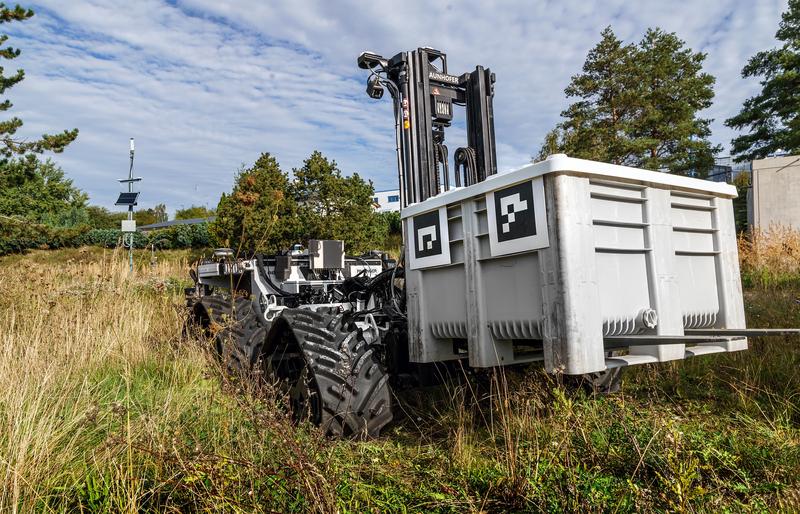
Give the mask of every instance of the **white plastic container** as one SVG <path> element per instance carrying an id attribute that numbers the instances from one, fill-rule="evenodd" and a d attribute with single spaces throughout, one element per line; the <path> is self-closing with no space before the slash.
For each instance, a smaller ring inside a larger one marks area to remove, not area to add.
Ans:
<path id="1" fill-rule="evenodd" d="M 473 186 L 452 190 L 402 210 L 408 253 L 406 277 L 409 323 L 410 357 L 413 362 L 433 362 L 463 357 L 466 351 L 471 366 L 484 367 L 543 360 L 547 370 L 575 374 L 594 372 L 616 366 L 673 360 L 700 354 L 747 349 L 746 338 L 688 338 L 685 329 L 745 328 L 732 202 L 737 193 L 733 186 L 692 178 L 554 155 L 545 161 L 494 176 Z M 672 342 L 693 339 L 686 344 L 641 344 L 654 341 Z M 630 345 L 620 356 L 609 351 Z"/>

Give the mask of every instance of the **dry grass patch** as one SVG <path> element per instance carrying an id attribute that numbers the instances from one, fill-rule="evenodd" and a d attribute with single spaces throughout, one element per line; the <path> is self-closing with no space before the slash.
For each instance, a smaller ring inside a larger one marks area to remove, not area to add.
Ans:
<path id="1" fill-rule="evenodd" d="M 364 442 L 325 440 L 314 428 L 292 425 L 277 395 L 221 373 L 203 337 L 183 337 L 183 287 L 189 255 L 184 252 L 164 252 L 152 267 L 149 254 L 137 253 L 137 272 L 128 276 L 126 254 L 85 248 L 0 258 L 0 406 L 0 512 L 373 512 L 377 511 L 448 512 L 480 511 L 639 512 L 799 511 L 800 462 L 800 360 L 796 337 L 752 341 L 752 350 L 634 369 L 627 376 L 622 394 L 597 398 L 563 386 L 558 379 L 536 368 L 454 377 L 449 386 L 408 392 L 397 409 L 397 421 L 380 440 Z M 745 291 L 749 326 L 800 326 L 800 287 L 790 281 L 772 289 L 767 281 Z M 746 254 L 743 270 L 759 269 L 754 254 Z"/>
<path id="2" fill-rule="evenodd" d="M 755 229 L 749 233 L 742 233 L 739 237 L 739 252 L 744 284 L 765 287 L 780 285 L 787 282 L 800 280 L 800 231 L 784 226 L 774 225 L 765 230 Z"/>

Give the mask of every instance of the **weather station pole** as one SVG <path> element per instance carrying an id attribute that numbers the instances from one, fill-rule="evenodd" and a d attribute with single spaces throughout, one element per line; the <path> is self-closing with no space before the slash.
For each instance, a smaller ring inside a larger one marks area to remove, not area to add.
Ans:
<path id="1" fill-rule="evenodd" d="M 134 158 L 135 145 L 134 138 L 130 138 L 130 161 L 128 181 L 128 192 L 131 193 L 132 191 L 133 178 L 132 173 Z M 129 236 L 129 272 L 133 274 L 133 250 L 134 234 L 132 231 Z M 128 219 L 129 221 L 133 220 L 133 204 L 128 205 Z"/>
<path id="2" fill-rule="evenodd" d="M 136 230 L 136 223 L 133 217 L 133 212 L 134 208 L 137 204 L 139 192 L 133 192 L 133 183 L 141 181 L 142 177 L 133 177 L 132 172 L 133 168 L 135 147 L 134 138 L 130 138 L 130 152 L 129 157 L 130 161 L 129 168 L 129 174 L 127 179 L 118 179 L 122 183 L 127 183 L 127 192 L 121 192 L 115 204 L 127 206 L 128 210 L 128 219 L 121 222 L 121 231 L 123 234 L 123 245 L 126 239 L 129 250 L 129 272 L 133 274 L 133 254 L 134 238 Z"/>

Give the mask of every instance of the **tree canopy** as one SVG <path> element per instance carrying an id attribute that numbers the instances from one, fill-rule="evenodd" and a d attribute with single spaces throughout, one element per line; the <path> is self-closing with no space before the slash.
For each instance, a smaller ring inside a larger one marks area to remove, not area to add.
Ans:
<path id="1" fill-rule="evenodd" d="M 135 211 L 133 216 L 138 226 L 153 224 L 168 221 L 168 216 L 166 206 L 163 204 L 157 204 L 154 208 L 140 209 Z"/>
<path id="2" fill-rule="evenodd" d="M 298 229 L 296 216 L 297 206 L 290 194 L 288 176 L 281 169 L 276 159 L 268 153 L 262 153 L 252 167 L 240 170 L 237 174 L 232 192 L 228 194 L 223 193 L 217 208 L 217 217 L 210 227 L 211 234 L 219 245 L 231 247 L 240 253 L 261 252 L 272 252 L 287 247 L 296 242 L 295 235 Z"/>
<path id="3" fill-rule="evenodd" d="M 217 219 L 211 224 L 211 232 L 217 243 L 228 246 L 245 254 L 252 252 L 272 252 L 290 247 L 294 243 L 304 244 L 310 239 L 343 239 L 347 252 L 361 252 L 383 245 L 387 231 L 387 222 L 372 210 L 373 187 L 371 183 L 363 180 L 358 174 L 343 176 L 334 161 L 328 159 L 318 152 L 314 152 L 299 168 L 293 170 L 294 179 L 290 181 L 287 174 L 282 171 L 277 161 L 268 153 L 262 154 L 253 166 L 237 173 L 233 190 L 230 194 L 223 194 L 216 211 Z"/>
<path id="4" fill-rule="evenodd" d="M 565 91 L 566 96 L 578 99 L 560 114 L 565 119 L 548 133 L 539 154 L 540 160 L 553 153 L 566 153 L 572 156 L 631 166 L 682 173 L 695 172 L 704 176 L 713 163 L 713 155 L 720 150 L 708 141 L 711 119 L 700 118 L 698 113 L 712 104 L 714 77 L 701 71 L 706 54 L 691 51 L 675 34 L 650 28 L 638 44 L 624 44 L 608 26 L 601 34 L 601 40 L 588 54 L 581 73 L 574 76 Z"/>
<path id="5" fill-rule="evenodd" d="M 298 206 L 299 225 L 301 229 L 298 235 L 299 242 L 303 242 L 313 238 L 324 239 L 343 239 L 347 252 L 361 252 L 373 249 L 385 238 L 387 228 L 385 223 L 374 211 L 372 204 L 374 189 L 371 183 L 364 180 L 356 173 L 349 176 L 343 176 L 335 161 L 329 160 L 316 150 L 303 164 L 301 168 L 293 170 L 294 178 L 290 189 Z"/>
<path id="6" fill-rule="evenodd" d="M 749 133 L 738 136 L 731 141 L 732 151 L 738 162 L 766 157 L 780 151 L 784 151 L 794 154 L 800 153 L 800 0 L 790 0 L 788 10 L 784 12 L 775 38 L 783 43 L 780 47 L 759 52 L 750 58 L 742 71 L 743 78 L 764 77 L 760 82 L 762 88 L 760 94 L 746 99 L 740 112 L 725 122 L 727 126 L 738 130 L 747 129 Z"/>
<path id="7" fill-rule="evenodd" d="M 51 135 L 43 134 L 40 139 L 29 140 L 16 137 L 16 133 L 23 126 L 23 121 L 15 116 L 5 121 L 0 121 L 0 157 L 7 159 L 17 155 L 22 155 L 30 153 L 41 153 L 45 151 L 60 152 L 78 136 L 78 129 L 66 130 L 59 134 Z M 8 8 L 4 3 L 0 3 L 0 24 L 27 20 L 35 14 L 31 9 L 26 9 L 18 5 L 13 8 Z M 25 78 L 24 70 L 20 69 L 10 75 L 6 75 L 4 68 L 0 66 L 0 95 L 5 95 L 7 91 Z M 20 55 L 21 51 L 10 46 L 2 47 L 10 37 L 6 34 L 0 34 L 0 58 L 9 60 L 13 60 Z M 0 102 L 0 111 L 7 111 L 13 106 L 9 99 L 5 99 Z"/>
<path id="8" fill-rule="evenodd" d="M 118 229 L 120 226 L 120 221 L 127 218 L 127 212 L 111 212 L 106 208 L 98 206 L 89 206 L 86 208 L 87 218 L 87 225 L 93 228 L 100 229 Z"/>
<path id="9" fill-rule="evenodd" d="M 41 161 L 35 155 L 31 154 L 23 158 L 9 160 L 0 164 L 3 171 L 0 175 L 0 215 L 21 217 L 33 222 L 50 224 L 58 226 L 76 224 L 78 220 L 68 221 L 76 215 L 75 210 L 86 208 L 87 195 L 74 186 L 71 180 L 66 178 L 62 169 L 50 160 Z"/>
<path id="10" fill-rule="evenodd" d="M 215 209 L 209 209 L 204 206 L 191 205 L 190 207 L 176 210 L 174 219 L 178 220 L 182 220 L 202 218 L 208 218 L 215 215 Z"/>

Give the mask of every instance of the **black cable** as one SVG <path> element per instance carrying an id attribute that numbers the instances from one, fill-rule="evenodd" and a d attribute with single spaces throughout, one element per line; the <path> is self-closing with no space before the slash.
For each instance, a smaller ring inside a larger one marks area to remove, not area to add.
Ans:
<path id="1" fill-rule="evenodd" d="M 469 163 L 469 167 L 471 171 L 472 185 L 482 180 L 478 175 L 479 170 L 477 164 L 477 158 L 475 150 L 472 148 L 468 148 Z"/>
<path id="2" fill-rule="evenodd" d="M 389 284 L 391 301 L 392 303 L 392 308 L 395 312 L 396 316 L 406 319 L 406 315 L 402 311 L 401 307 L 397 301 L 395 291 L 395 280 L 397 271 L 399 266 L 396 265 L 392 270 L 391 278 Z M 403 270 L 403 277 L 404 275 L 404 267 Z"/>
<path id="3" fill-rule="evenodd" d="M 295 297 L 299 295 L 286 291 L 280 288 L 273 283 L 269 276 L 269 273 L 264 265 L 263 260 L 263 256 L 260 254 L 256 254 L 256 265 L 259 276 L 261 276 L 279 296 L 286 297 Z"/>
<path id="4" fill-rule="evenodd" d="M 365 269 L 362 269 L 358 274 L 351 278 L 355 278 L 367 272 L 371 267 L 371 266 L 368 261 L 361 257 L 355 256 L 345 256 L 346 259 L 351 259 L 356 260 L 358 261 L 365 266 Z"/>

